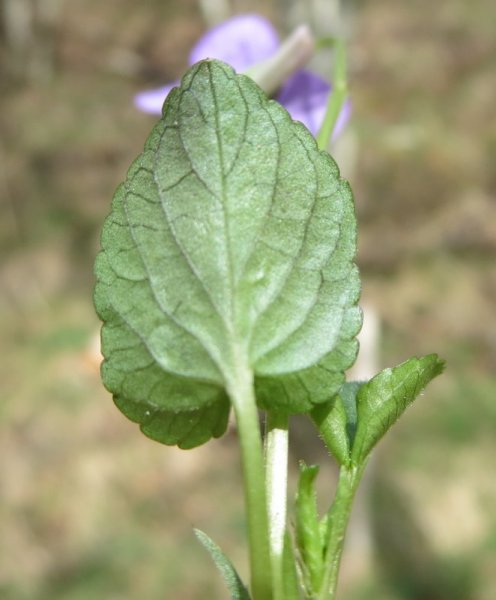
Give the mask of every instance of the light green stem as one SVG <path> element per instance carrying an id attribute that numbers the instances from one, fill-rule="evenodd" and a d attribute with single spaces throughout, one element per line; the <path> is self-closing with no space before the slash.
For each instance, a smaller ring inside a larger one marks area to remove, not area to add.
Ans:
<path id="1" fill-rule="evenodd" d="M 274 411 L 269 411 L 267 415 L 265 445 L 266 484 L 268 497 L 269 535 L 273 582 L 274 600 L 284 600 L 283 563 L 284 540 L 286 525 L 287 497 L 288 444 L 288 415 Z"/>
<path id="2" fill-rule="evenodd" d="M 235 412 L 239 436 L 244 479 L 244 492 L 247 517 L 251 583 L 251 595 L 253 600 L 273 600 L 267 509 L 263 453 L 258 413 L 256 405 L 253 387 L 253 375 L 249 369 L 239 369 L 237 378 L 229 388 L 229 392 Z"/>
<path id="3" fill-rule="evenodd" d="M 353 500 L 365 467 L 365 463 L 359 466 L 341 467 L 336 494 L 328 515 L 328 540 L 325 559 L 325 568 L 323 582 L 317 600 L 335 600 L 339 569 L 343 548 L 345 535 L 352 507 Z"/>
<path id="4" fill-rule="evenodd" d="M 331 140 L 336 123 L 347 95 L 346 55 L 346 51 L 343 42 L 339 40 L 335 40 L 334 44 L 335 48 L 333 83 L 332 91 L 329 97 L 326 113 L 323 123 L 316 137 L 317 144 L 320 150 L 326 150 Z"/>

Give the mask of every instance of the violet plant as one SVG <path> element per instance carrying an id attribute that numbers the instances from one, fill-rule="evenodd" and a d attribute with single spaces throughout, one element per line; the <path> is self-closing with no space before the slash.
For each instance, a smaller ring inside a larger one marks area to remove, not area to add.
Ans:
<path id="1" fill-rule="evenodd" d="M 231 408 L 235 414 L 243 469 L 251 581 L 246 586 L 230 561 L 204 532 L 196 532 L 223 575 L 233 600 L 334 600 L 344 537 L 354 496 L 372 449 L 431 379 L 443 370 L 443 362 L 434 354 L 408 360 L 397 367 L 385 369 L 367 382 L 345 382 L 345 372 L 356 360 L 361 323 L 359 274 L 355 264 L 356 226 L 352 193 L 325 147 L 349 116 L 343 45 L 336 44 L 334 88 L 302 68 L 311 52 L 287 66 L 301 32 L 280 46 L 271 25 L 252 14 L 229 21 L 205 35 L 190 54 L 191 67 L 178 84 L 137 96 L 137 105 L 153 112 L 165 98 L 160 119 L 115 194 L 102 234 L 102 249 L 96 260 L 95 306 L 102 321 L 103 381 L 120 410 L 154 440 L 189 450 L 225 433 Z M 315 493 L 316 466 L 302 465 L 291 529 L 287 525 L 287 491 L 288 419 L 292 414 L 306 414 L 339 466 L 336 496 L 325 515 L 318 515 Z M 279 101 L 270 99 L 256 82 L 257 78 Z M 265 437 L 260 430 L 260 413 L 265 421 Z"/>
<path id="2" fill-rule="evenodd" d="M 205 33 L 192 48 L 189 57 L 190 66 L 204 59 L 218 59 L 230 65 L 239 73 L 249 74 L 268 95 L 273 97 L 288 110 L 293 119 L 302 122 L 315 137 L 324 121 L 332 86 L 320 76 L 307 69 L 303 68 L 312 56 L 315 44 L 310 31 L 304 26 L 297 28 L 290 37 L 281 44 L 277 32 L 268 20 L 256 14 L 248 14 L 232 17 Z M 161 114 L 164 101 L 171 90 L 179 85 L 178 80 L 161 87 L 141 92 L 135 96 L 135 104 L 142 111 L 157 115 Z M 348 121 L 351 113 L 351 104 L 344 96 L 333 130 L 334 137 L 338 136 Z"/>

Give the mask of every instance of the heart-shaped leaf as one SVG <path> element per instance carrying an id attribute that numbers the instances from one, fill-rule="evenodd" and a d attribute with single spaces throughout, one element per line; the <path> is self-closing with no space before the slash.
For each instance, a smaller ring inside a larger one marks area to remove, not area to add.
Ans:
<path id="1" fill-rule="evenodd" d="M 281 409 L 289 413 L 303 412 L 332 397 L 343 381 L 343 373 L 355 360 L 356 336 L 361 324 L 358 274 L 353 262 L 355 251 L 355 219 L 351 193 L 328 154 L 319 151 L 310 133 L 274 101 L 269 101 L 255 83 L 218 61 L 203 61 L 189 69 L 180 86 L 169 94 L 160 120 L 116 195 L 102 234 L 102 251 L 97 259 L 95 305 L 103 322 L 103 380 L 123 412 L 141 424 L 145 433 L 162 441 L 190 446 L 222 433 L 228 409 L 226 397 L 237 386 L 240 371 L 254 377 L 258 406 Z M 186 424 L 196 422 L 193 442 L 187 440 Z"/>

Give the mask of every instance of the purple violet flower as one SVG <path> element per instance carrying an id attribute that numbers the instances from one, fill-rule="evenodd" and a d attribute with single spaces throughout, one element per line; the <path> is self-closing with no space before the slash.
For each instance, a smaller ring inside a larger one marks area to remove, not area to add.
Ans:
<path id="1" fill-rule="evenodd" d="M 192 49 L 189 56 L 189 64 L 192 65 L 205 58 L 219 59 L 229 64 L 238 72 L 244 72 L 273 57 L 280 47 L 279 39 L 277 33 L 269 21 L 255 13 L 232 17 L 206 32 L 198 41 Z M 288 111 L 293 119 L 302 122 L 315 137 L 320 128 L 326 112 L 328 99 L 331 88 L 330 84 L 319 76 L 305 69 L 299 69 L 287 78 L 274 96 Z M 171 89 L 179 85 L 179 80 L 159 88 L 141 92 L 135 96 L 135 104 L 141 111 L 153 114 L 161 114 L 163 103 Z M 336 123 L 332 139 L 337 137 L 348 121 L 351 113 L 351 105 L 348 99 L 344 105 Z"/>

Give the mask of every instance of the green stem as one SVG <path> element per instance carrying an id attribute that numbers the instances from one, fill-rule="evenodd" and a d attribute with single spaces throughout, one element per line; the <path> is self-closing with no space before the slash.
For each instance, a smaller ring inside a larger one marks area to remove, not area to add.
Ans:
<path id="1" fill-rule="evenodd" d="M 244 491 L 247 516 L 252 600 L 272 600 L 272 584 L 267 507 L 261 434 L 253 387 L 253 373 L 248 369 L 239 369 L 237 379 L 229 388 L 229 392 L 235 412 L 239 436 L 244 479 Z"/>
<path id="2" fill-rule="evenodd" d="M 326 113 L 323 123 L 316 137 L 317 144 L 320 150 L 326 150 L 329 144 L 338 118 L 347 95 L 346 56 L 346 51 L 343 42 L 339 40 L 335 40 L 335 57 L 334 62 L 333 85 L 332 91 L 329 97 Z"/>
<path id="3" fill-rule="evenodd" d="M 287 495 L 288 445 L 288 415 L 270 410 L 267 414 L 265 445 L 265 455 L 266 483 L 268 498 L 269 536 L 273 581 L 274 600 L 284 600 L 283 563 L 284 539 L 286 527 Z"/>
<path id="4" fill-rule="evenodd" d="M 337 586 L 339 570 L 343 548 L 345 535 L 352 507 L 353 500 L 359 483 L 365 467 L 365 463 L 358 466 L 341 466 L 336 494 L 332 505 L 328 513 L 328 540 L 325 559 L 325 568 L 323 582 L 317 600 L 334 600 Z"/>

